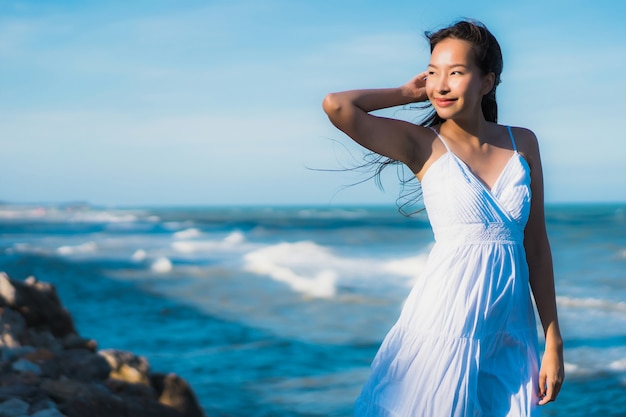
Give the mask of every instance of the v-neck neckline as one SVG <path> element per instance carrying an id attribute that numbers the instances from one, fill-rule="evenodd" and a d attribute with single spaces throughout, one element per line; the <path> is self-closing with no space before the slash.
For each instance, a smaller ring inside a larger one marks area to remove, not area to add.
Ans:
<path id="1" fill-rule="evenodd" d="M 513 146 L 513 153 L 509 158 L 497 177 L 492 186 L 490 186 L 480 177 L 472 169 L 468 163 L 467 163 L 452 151 L 448 144 L 439 131 L 431 127 L 445 147 L 447 152 L 454 157 L 457 161 L 482 188 L 491 195 L 495 197 L 494 190 L 496 190 L 499 183 L 516 155 L 520 156 L 515 145 L 515 143 L 509 126 L 509 132 Z"/>
<path id="2" fill-rule="evenodd" d="M 489 193 L 493 195 L 499 184 L 501 179 L 504 175 L 508 168 L 511 164 L 516 155 L 520 155 L 515 149 L 500 172 L 492 186 L 490 186 L 472 170 L 470 166 L 462 159 L 451 150 L 448 148 L 447 153 L 451 154 L 463 167 L 470 175 L 473 178 Z"/>

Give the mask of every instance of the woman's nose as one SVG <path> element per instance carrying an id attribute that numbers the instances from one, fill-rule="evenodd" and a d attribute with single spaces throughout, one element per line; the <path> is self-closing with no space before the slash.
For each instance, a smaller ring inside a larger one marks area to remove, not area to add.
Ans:
<path id="1" fill-rule="evenodd" d="M 442 75 L 438 77 L 437 76 L 436 89 L 439 93 L 445 93 L 449 92 L 448 79 L 448 77 L 444 75 Z"/>

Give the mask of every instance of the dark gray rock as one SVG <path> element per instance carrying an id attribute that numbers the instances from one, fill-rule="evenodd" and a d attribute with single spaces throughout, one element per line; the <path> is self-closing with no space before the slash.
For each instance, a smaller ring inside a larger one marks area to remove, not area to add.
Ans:
<path id="1" fill-rule="evenodd" d="M 31 417 L 67 417 L 58 410 L 59 409 L 53 408 L 48 408 L 50 409 L 46 409 L 38 411 L 32 414 L 31 413 Z"/>
<path id="2" fill-rule="evenodd" d="M 0 348 L 16 348 L 21 346 L 26 340 L 27 335 L 26 322 L 20 313 L 6 306 L 4 307 L 0 307 Z M 0 283 L 4 277 L 0 274 Z"/>
<path id="3" fill-rule="evenodd" d="M 28 403 L 19 399 L 14 398 L 3 402 L 0 406 L 0 417 L 22 417 L 27 414 L 29 407 Z"/>
<path id="4" fill-rule="evenodd" d="M 169 406 L 180 412 L 183 417 L 203 417 L 204 413 L 200 408 L 192 390 L 185 380 L 174 374 L 153 374 L 151 377 L 152 384 L 157 391 L 160 402 Z"/>
<path id="5" fill-rule="evenodd" d="M 4 273 L 0 273 L 0 298 L 5 305 L 20 312 L 29 327 L 41 330 L 48 330 L 56 337 L 63 337 L 76 331 L 72 318 L 67 310 L 62 307 L 55 288 L 51 284 L 38 281 L 31 277 L 23 282 L 12 280 Z"/>
<path id="6" fill-rule="evenodd" d="M 28 373 L 26 372 L 32 373 L 36 375 L 41 375 L 42 371 L 40 367 L 36 364 L 29 361 L 23 358 L 20 358 L 12 364 L 12 370 L 23 373 Z"/>
<path id="7" fill-rule="evenodd" d="M 110 378 L 116 379 L 132 383 L 136 383 L 148 385 L 150 384 L 149 374 L 150 368 L 149 364 L 146 358 L 137 355 L 131 352 L 114 349 L 100 350 L 98 354 L 104 358 L 110 366 L 111 369 Z"/>

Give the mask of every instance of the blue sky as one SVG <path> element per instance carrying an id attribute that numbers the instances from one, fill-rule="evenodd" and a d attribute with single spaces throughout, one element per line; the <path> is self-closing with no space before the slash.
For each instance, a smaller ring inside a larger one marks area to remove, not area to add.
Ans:
<path id="1" fill-rule="evenodd" d="M 548 202 L 626 201 L 626 2 L 600 1 L 480 1 L 452 0 L 447 2 L 403 1 L 162 1 L 0 1 L 0 148 L 2 152 L 0 200 L 12 202 L 86 201 L 101 205 L 393 204 L 396 198 L 395 173 L 385 176 L 383 193 L 371 182 L 340 191 L 341 187 L 362 178 L 346 172 L 319 172 L 306 167 L 333 169 L 351 163 L 350 156 L 337 141 L 358 158 L 363 152 L 329 124 L 319 105 L 325 93 L 343 89 L 398 86 L 426 67 L 429 56 L 423 34 L 465 16 L 483 20 L 500 41 L 506 63 L 499 92 L 500 123 L 529 127 L 540 137 Z M 403 111 L 398 117 L 415 118 Z"/>

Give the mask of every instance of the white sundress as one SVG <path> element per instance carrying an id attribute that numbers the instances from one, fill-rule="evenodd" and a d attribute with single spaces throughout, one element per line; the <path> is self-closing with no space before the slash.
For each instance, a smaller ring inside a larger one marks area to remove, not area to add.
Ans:
<path id="1" fill-rule="evenodd" d="M 436 239 L 425 269 L 408 296 L 398 320 L 386 336 L 372 364 L 372 372 L 355 405 L 356 417 L 524 417 L 541 415 L 537 400 L 539 351 L 536 324 L 529 286 L 529 274 L 523 242 L 524 230 L 530 211 L 530 169 L 524 158 L 518 153 L 512 133 L 509 127 L 514 152 L 491 190 L 473 174 L 467 165 L 451 151 L 444 139 L 438 135 L 447 150 L 428 170 L 421 182 L 424 202 Z"/>

